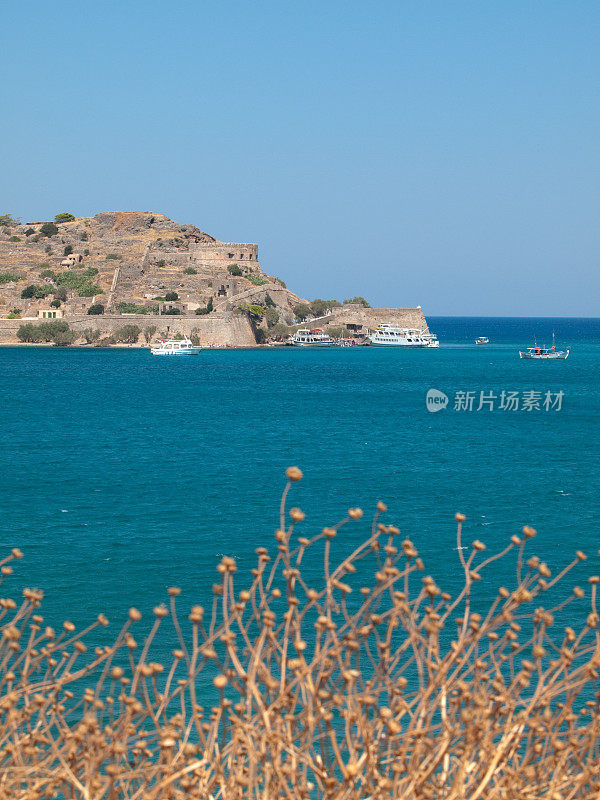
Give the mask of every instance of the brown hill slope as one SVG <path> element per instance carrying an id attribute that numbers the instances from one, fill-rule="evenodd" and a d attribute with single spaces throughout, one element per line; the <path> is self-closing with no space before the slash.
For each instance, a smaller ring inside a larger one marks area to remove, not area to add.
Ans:
<path id="1" fill-rule="evenodd" d="M 257 244 L 222 242 L 192 225 L 182 225 L 161 214 L 150 212 L 104 212 L 91 217 L 83 217 L 56 225 L 56 232 L 43 229 L 44 223 L 8 224 L 0 227 L 0 317 L 17 308 L 22 317 L 34 317 L 53 300 L 61 299 L 61 311 L 67 316 L 85 313 L 93 303 L 102 303 L 108 313 L 126 310 L 125 304 L 157 308 L 168 293 L 177 293 L 178 301 L 169 303 L 185 313 L 206 305 L 211 299 L 215 309 L 226 311 L 236 308 L 239 303 L 264 302 L 266 294 L 270 295 L 283 320 L 291 322 L 298 297 L 286 289 L 282 281 L 265 275 L 260 267 Z M 20 294 L 29 284 L 39 287 L 32 298 L 22 298 Z"/>

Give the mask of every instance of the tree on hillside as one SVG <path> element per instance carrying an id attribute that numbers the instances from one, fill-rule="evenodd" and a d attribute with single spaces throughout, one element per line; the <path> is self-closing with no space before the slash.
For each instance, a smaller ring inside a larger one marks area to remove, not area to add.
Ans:
<path id="1" fill-rule="evenodd" d="M 77 218 L 71 213 L 67 212 L 63 212 L 55 215 L 55 223 L 61 223 L 73 221 Z"/>
<path id="2" fill-rule="evenodd" d="M 114 332 L 114 337 L 117 342 L 126 343 L 137 343 L 141 330 L 137 325 L 131 324 L 126 324 Z"/>
<path id="3" fill-rule="evenodd" d="M 0 227 L 9 227 L 13 225 L 19 224 L 19 220 L 13 218 L 11 214 L 2 214 L 0 217 Z"/>
<path id="4" fill-rule="evenodd" d="M 265 317 L 268 328 L 271 328 L 279 322 L 279 314 L 276 309 L 272 307 L 268 307 L 266 310 Z"/>
<path id="5" fill-rule="evenodd" d="M 357 296 L 343 301 L 344 305 L 351 304 L 357 304 L 362 306 L 366 308 L 371 308 L 370 304 L 366 301 L 364 297 Z"/>
<path id="6" fill-rule="evenodd" d="M 58 227 L 54 223 L 48 222 L 43 224 L 40 228 L 40 232 L 43 236 L 50 237 L 54 236 L 54 235 L 58 234 Z"/>
<path id="7" fill-rule="evenodd" d="M 313 316 L 317 317 L 322 316 L 326 313 L 328 309 L 335 307 L 340 307 L 341 303 L 336 300 L 332 300 L 314 299 L 310 304 L 310 308 Z"/>
<path id="8" fill-rule="evenodd" d="M 178 293 L 173 291 L 172 291 L 165 293 L 165 301 L 177 301 L 179 298 Z"/>
<path id="9" fill-rule="evenodd" d="M 295 316 L 299 321 L 303 321 L 311 316 L 311 310 L 310 306 L 304 303 L 298 303 L 294 308 L 294 312 Z"/>
<path id="10" fill-rule="evenodd" d="M 233 265 L 229 265 L 227 269 L 232 276 L 238 276 L 238 277 L 243 275 L 243 273 L 240 267 L 236 264 L 231 264 Z"/>
<path id="11" fill-rule="evenodd" d="M 87 314 L 90 315 L 100 315 L 104 314 L 104 309 L 105 311 L 104 305 L 100 303 L 96 303 L 91 305 L 88 309 Z"/>

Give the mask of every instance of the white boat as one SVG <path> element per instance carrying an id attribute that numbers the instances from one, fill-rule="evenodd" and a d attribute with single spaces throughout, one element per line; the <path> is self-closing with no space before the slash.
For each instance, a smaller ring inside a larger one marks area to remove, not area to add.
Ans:
<path id="1" fill-rule="evenodd" d="M 548 348 L 542 346 L 538 346 L 534 339 L 534 346 L 529 348 L 525 351 L 520 351 L 519 354 L 521 359 L 564 359 L 568 358 L 570 352 L 569 348 L 565 351 L 556 351 L 555 338 L 553 331 L 552 347 Z"/>
<path id="2" fill-rule="evenodd" d="M 368 337 L 372 345 L 379 346 L 397 346 L 427 348 L 435 348 L 439 347 L 439 342 L 435 334 L 430 333 L 425 329 L 420 329 L 400 328 L 388 325 L 381 325 Z"/>
<path id="3" fill-rule="evenodd" d="M 327 347 L 332 346 L 336 343 L 331 337 L 324 333 L 322 329 L 318 328 L 314 329 L 300 329 L 289 339 L 290 343 L 296 346 L 307 347 Z"/>
<path id="4" fill-rule="evenodd" d="M 478 345 L 485 345 L 490 343 L 489 337 L 481 336 L 475 340 L 475 344 Z"/>
<path id="5" fill-rule="evenodd" d="M 159 345 L 151 347 L 151 352 L 153 355 L 166 356 L 182 356 L 195 355 L 201 352 L 201 348 L 194 345 L 188 338 L 178 340 L 162 340 Z"/>

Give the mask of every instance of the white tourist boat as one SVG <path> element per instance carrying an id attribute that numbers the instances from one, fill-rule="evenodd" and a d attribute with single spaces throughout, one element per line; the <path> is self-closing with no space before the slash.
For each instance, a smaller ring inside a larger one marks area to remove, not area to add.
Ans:
<path id="1" fill-rule="evenodd" d="M 163 340 L 157 345 L 150 348 L 153 355 L 166 356 L 182 356 L 195 355 L 201 352 L 201 348 L 194 345 L 188 338 L 178 340 Z"/>
<path id="2" fill-rule="evenodd" d="M 484 336 L 480 336 L 475 340 L 475 344 L 478 345 L 485 345 L 490 343 L 490 341 L 488 337 Z"/>
<path id="3" fill-rule="evenodd" d="M 520 351 L 519 354 L 521 359 L 553 359 L 551 360 L 568 358 L 570 352 L 569 348 L 565 351 L 556 351 L 555 336 L 553 330 L 552 345 L 549 349 L 542 346 L 538 346 L 534 339 L 534 346 L 528 348 L 524 351 Z"/>
<path id="4" fill-rule="evenodd" d="M 324 333 L 322 329 L 318 328 L 313 329 L 300 329 L 291 337 L 290 342 L 292 345 L 304 347 L 327 347 L 332 346 L 336 343 L 331 337 Z"/>
<path id="5" fill-rule="evenodd" d="M 427 330 L 404 328 L 400 328 L 389 325 L 381 325 L 368 337 L 372 345 L 379 346 L 395 346 L 425 348 L 435 348 L 439 347 L 439 342 L 436 335 L 428 332 Z"/>

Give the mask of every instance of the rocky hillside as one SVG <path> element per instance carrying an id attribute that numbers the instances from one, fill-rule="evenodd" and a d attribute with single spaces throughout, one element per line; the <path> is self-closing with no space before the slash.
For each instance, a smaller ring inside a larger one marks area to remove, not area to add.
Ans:
<path id="1" fill-rule="evenodd" d="M 0 316 L 38 317 L 45 309 L 56 308 L 66 317 L 85 314 L 92 305 L 102 305 L 106 314 L 171 312 L 188 315 L 196 312 L 233 311 L 241 305 L 262 304 L 275 309 L 282 322 L 292 322 L 293 308 L 300 301 L 279 279 L 265 274 L 260 267 L 257 244 L 222 242 L 192 225 L 182 225 L 161 214 L 146 212 L 104 212 L 93 216 L 53 222 L 17 223 L 5 216 L 0 220 Z"/>

